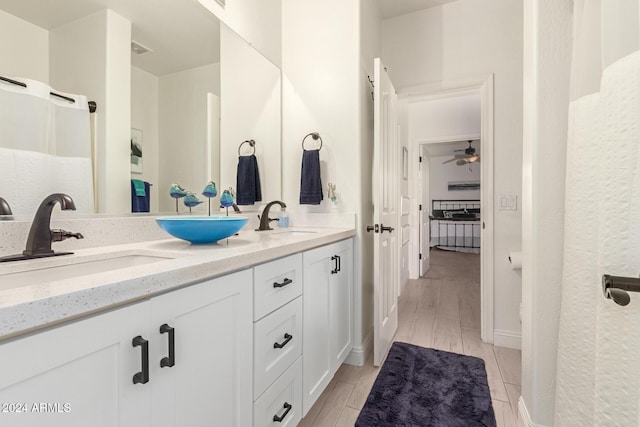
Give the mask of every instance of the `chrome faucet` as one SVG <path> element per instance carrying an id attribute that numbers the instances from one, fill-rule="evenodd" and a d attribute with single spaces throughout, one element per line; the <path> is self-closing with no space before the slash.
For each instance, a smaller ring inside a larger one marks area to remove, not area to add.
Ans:
<path id="1" fill-rule="evenodd" d="M 7 201 L 1 197 L 0 198 L 0 215 L 4 215 L 8 216 L 12 215 L 12 212 L 10 207 Z"/>
<path id="2" fill-rule="evenodd" d="M 62 210 L 76 210 L 75 204 L 71 197 L 65 194 L 57 193 L 49 196 L 44 199 L 37 210 L 31 227 L 27 241 L 26 248 L 23 252 L 23 256 L 32 258 L 71 254 L 68 252 L 63 252 L 55 253 L 51 248 L 52 242 L 62 241 L 68 238 L 84 239 L 83 235 L 79 233 L 73 233 L 60 229 L 51 230 L 50 225 L 51 213 L 56 203 L 59 203 Z"/>
<path id="3" fill-rule="evenodd" d="M 262 215 L 258 215 L 260 222 L 259 228 L 254 231 L 260 231 L 273 230 L 269 225 L 269 221 L 274 221 L 278 219 L 269 218 L 269 211 L 271 207 L 275 204 L 279 204 L 282 208 L 286 208 L 286 204 L 280 201 L 275 200 L 267 204 L 263 210 Z"/>

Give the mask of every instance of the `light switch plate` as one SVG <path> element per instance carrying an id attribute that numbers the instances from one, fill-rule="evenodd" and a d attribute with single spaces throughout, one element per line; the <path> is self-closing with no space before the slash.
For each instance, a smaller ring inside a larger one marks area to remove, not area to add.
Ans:
<path id="1" fill-rule="evenodd" d="M 499 195 L 498 198 L 498 210 L 517 210 L 517 195 Z"/>

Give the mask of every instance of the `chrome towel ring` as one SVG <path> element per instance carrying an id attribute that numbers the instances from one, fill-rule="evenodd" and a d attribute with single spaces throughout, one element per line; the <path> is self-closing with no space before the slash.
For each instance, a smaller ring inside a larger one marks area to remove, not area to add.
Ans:
<path id="1" fill-rule="evenodd" d="M 314 132 L 308 134 L 303 138 L 302 145 L 303 150 L 306 150 L 305 145 L 305 140 L 310 136 L 311 136 L 313 140 L 320 140 L 320 145 L 317 149 L 318 151 L 321 150 L 323 143 L 322 139 L 319 134 L 320 133 Z"/>
<path id="2" fill-rule="evenodd" d="M 251 153 L 246 155 L 254 155 L 255 153 L 255 142 L 252 138 L 251 140 L 246 140 L 241 143 L 238 148 L 238 155 L 241 156 L 241 148 L 243 145 L 248 143 L 253 150 Z"/>

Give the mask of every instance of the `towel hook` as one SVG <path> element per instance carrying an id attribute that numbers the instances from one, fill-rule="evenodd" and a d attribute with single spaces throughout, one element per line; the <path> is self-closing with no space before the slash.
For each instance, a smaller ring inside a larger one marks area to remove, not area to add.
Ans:
<path id="1" fill-rule="evenodd" d="M 308 134 L 303 138 L 302 145 L 303 150 L 307 150 L 306 149 L 304 145 L 306 139 L 310 136 L 314 139 L 312 140 L 320 140 L 320 147 L 316 149 L 319 150 L 317 151 L 321 150 L 323 143 L 322 139 L 319 134 L 320 133 L 314 132 Z"/>
<path id="2" fill-rule="evenodd" d="M 251 140 L 246 140 L 241 143 L 238 148 L 238 154 L 240 157 L 241 153 L 241 148 L 244 144 L 248 143 L 253 150 L 251 154 L 248 155 L 254 155 L 255 153 L 255 142 L 252 138 Z"/>

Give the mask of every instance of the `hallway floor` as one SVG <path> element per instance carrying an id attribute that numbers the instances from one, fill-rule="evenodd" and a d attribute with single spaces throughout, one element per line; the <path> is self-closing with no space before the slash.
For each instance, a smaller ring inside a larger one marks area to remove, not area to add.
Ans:
<path id="1" fill-rule="evenodd" d="M 480 338 L 480 255 L 445 251 L 434 249 L 431 253 L 431 268 L 422 279 L 410 280 L 399 299 L 399 324 L 394 340 L 479 357 L 484 359 L 498 427 L 515 427 L 517 418 L 517 403 L 520 395 L 521 351 L 483 343 Z M 343 365 L 299 426 L 315 426 L 340 427 L 353 426 L 376 378 L 379 368 L 373 367 L 371 358 L 363 367 Z"/>

